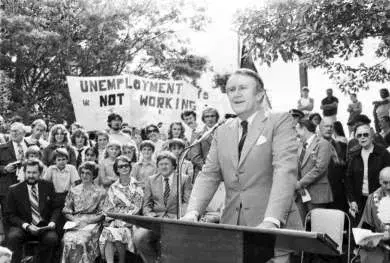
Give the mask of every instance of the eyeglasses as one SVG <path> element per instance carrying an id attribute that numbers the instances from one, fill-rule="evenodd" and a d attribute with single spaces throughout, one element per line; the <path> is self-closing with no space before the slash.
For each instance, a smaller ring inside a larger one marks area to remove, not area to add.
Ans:
<path id="1" fill-rule="evenodd" d="M 363 133 L 359 134 L 356 134 L 356 138 L 361 139 L 359 138 L 365 137 L 363 138 L 368 138 L 369 137 L 369 133 Z"/>
<path id="2" fill-rule="evenodd" d="M 122 165 L 118 165 L 118 169 L 128 168 L 131 166 L 129 164 L 126 164 Z"/>

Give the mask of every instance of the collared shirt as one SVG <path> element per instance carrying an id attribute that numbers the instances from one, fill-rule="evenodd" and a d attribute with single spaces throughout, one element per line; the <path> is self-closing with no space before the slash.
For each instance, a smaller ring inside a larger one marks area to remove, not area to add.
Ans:
<path id="1" fill-rule="evenodd" d="M 71 165 L 67 164 L 64 169 L 61 170 L 55 165 L 50 166 L 46 171 L 46 172 L 43 177 L 44 179 L 45 180 L 53 183 L 54 187 L 56 193 L 62 193 L 66 192 L 70 190 L 71 186 L 74 186 L 76 181 L 80 180 L 80 178 L 76 169 L 73 165 Z"/>
<path id="2" fill-rule="evenodd" d="M 310 136 L 306 141 L 306 148 L 309 147 L 314 140 L 316 136 L 316 134 L 314 134 Z"/>
<path id="3" fill-rule="evenodd" d="M 258 112 L 257 110 L 256 112 L 255 112 L 245 120 L 248 122 L 248 132 Z M 245 121 L 243 120 L 238 117 L 237 119 L 238 123 L 238 127 L 239 137 L 238 137 L 240 141 L 242 134 L 242 129 L 243 131 L 241 124 L 242 121 Z"/>
<path id="4" fill-rule="evenodd" d="M 373 152 L 374 148 L 374 146 L 367 150 L 363 148 L 361 150 L 361 155 L 363 162 L 364 170 L 363 177 L 362 194 L 366 196 L 368 196 L 369 192 L 368 179 L 368 163 L 369 155 Z"/>
<path id="5" fill-rule="evenodd" d="M 22 160 L 24 158 L 24 154 L 25 154 L 27 150 L 27 146 L 25 142 L 24 141 L 23 139 L 20 143 L 18 143 L 14 141 L 12 141 L 13 147 L 14 147 L 15 155 L 16 159 L 18 160 Z M 19 152 L 19 144 L 22 148 L 23 152 L 22 156 Z"/>

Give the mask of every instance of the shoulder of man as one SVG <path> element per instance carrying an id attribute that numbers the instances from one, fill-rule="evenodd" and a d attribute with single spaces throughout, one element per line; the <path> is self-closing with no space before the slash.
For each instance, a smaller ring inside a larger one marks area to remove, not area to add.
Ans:
<path id="1" fill-rule="evenodd" d="M 12 191 L 16 191 L 22 188 L 24 186 L 22 185 L 26 183 L 24 182 L 21 182 L 14 184 L 10 186 L 9 185 L 9 190 Z"/>

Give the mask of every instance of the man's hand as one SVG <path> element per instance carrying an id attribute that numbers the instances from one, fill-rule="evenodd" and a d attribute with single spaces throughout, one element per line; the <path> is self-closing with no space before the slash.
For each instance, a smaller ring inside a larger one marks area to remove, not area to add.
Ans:
<path id="1" fill-rule="evenodd" d="M 53 230 L 55 229 L 56 225 L 54 222 L 50 222 L 48 225 L 49 228 Z"/>
<path id="2" fill-rule="evenodd" d="M 13 164 L 15 163 L 10 163 L 8 164 L 4 167 L 4 170 L 9 173 L 11 173 L 15 171 L 16 171 L 16 165 Z"/>
<path id="3" fill-rule="evenodd" d="M 264 221 L 258 225 L 257 228 L 272 229 L 278 228 L 279 227 L 275 224 L 271 222 L 267 221 Z"/>
<path id="4" fill-rule="evenodd" d="M 40 231 L 40 228 L 34 225 L 31 224 L 25 229 L 33 235 L 35 236 L 39 236 L 38 235 Z"/>
<path id="5" fill-rule="evenodd" d="M 196 211 L 192 211 L 187 213 L 182 217 L 179 219 L 182 221 L 193 222 L 197 222 L 198 220 L 199 215 Z"/>

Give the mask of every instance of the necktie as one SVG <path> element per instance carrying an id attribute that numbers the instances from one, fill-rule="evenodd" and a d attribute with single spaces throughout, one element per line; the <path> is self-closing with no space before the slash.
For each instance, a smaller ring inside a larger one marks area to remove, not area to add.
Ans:
<path id="1" fill-rule="evenodd" d="M 246 120 L 241 122 L 242 130 L 242 134 L 241 138 L 239 142 L 238 149 L 239 159 L 240 159 L 243 146 L 247 135 L 248 129 L 248 123 Z"/>
<path id="2" fill-rule="evenodd" d="M 78 156 L 76 160 L 76 168 L 78 168 L 82 162 L 82 153 L 83 149 L 79 149 L 78 152 Z"/>
<path id="3" fill-rule="evenodd" d="M 169 179 L 169 177 L 165 177 L 164 179 L 165 183 L 165 188 L 163 197 L 164 199 L 164 205 L 167 206 L 167 204 L 170 192 Z"/>
<path id="4" fill-rule="evenodd" d="M 17 146 L 17 150 L 18 154 L 17 158 L 19 161 L 23 159 L 24 155 L 24 151 L 22 146 L 21 143 L 18 143 Z"/>
<path id="5" fill-rule="evenodd" d="M 306 153 L 307 144 L 306 141 L 303 145 L 303 147 L 301 153 L 299 157 L 298 166 L 298 179 L 301 179 L 302 175 L 301 174 L 302 164 L 304 157 Z"/>
<path id="6" fill-rule="evenodd" d="M 37 188 L 35 184 L 31 186 L 31 193 L 30 198 L 32 217 L 32 224 L 36 225 L 42 220 L 40 220 L 41 218 L 39 212 L 39 201 L 38 197 Z"/>

